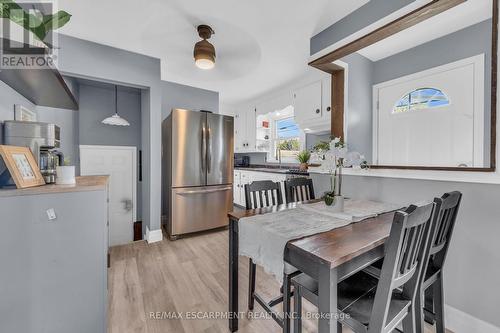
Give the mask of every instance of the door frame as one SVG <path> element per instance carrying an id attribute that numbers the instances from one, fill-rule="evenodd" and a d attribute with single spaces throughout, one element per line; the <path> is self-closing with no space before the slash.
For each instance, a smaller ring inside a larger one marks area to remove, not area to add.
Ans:
<path id="1" fill-rule="evenodd" d="M 81 151 L 86 149 L 89 150 L 113 150 L 128 151 L 132 152 L 133 159 L 132 168 L 133 179 L 132 186 L 133 190 L 132 197 L 133 205 L 132 212 L 133 218 L 131 227 L 133 228 L 133 223 L 137 221 L 137 147 L 133 146 L 115 146 L 93 145 L 79 145 L 80 170 L 81 172 Z"/>
<path id="2" fill-rule="evenodd" d="M 484 131 L 485 103 L 485 80 L 485 70 L 484 66 L 485 62 L 485 54 L 483 53 L 469 57 L 407 75 L 373 85 L 372 102 L 372 164 L 378 165 L 378 154 L 379 104 L 379 90 L 388 87 L 427 76 L 444 72 L 468 65 L 474 65 L 474 96 L 482 96 L 482 98 L 474 98 L 473 127 L 474 132 L 473 157 L 473 168 L 484 168 L 484 152 L 485 148 L 484 143 L 485 136 Z M 478 161 L 481 161 L 482 165 L 478 166 Z"/>

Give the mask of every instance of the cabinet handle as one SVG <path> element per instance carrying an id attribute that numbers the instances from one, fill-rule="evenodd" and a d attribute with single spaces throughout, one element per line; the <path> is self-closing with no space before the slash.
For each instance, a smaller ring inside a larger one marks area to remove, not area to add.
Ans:
<path id="1" fill-rule="evenodd" d="M 330 112 L 331 111 L 331 107 L 329 106 L 326 108 L 327 112 Z"/>
<path id="2" fill-rule="evenodd" d="M 320 109 L 316 109 L 315 113 L 316 111 L 316 114 L 318 114 L 320 113 Z"/>

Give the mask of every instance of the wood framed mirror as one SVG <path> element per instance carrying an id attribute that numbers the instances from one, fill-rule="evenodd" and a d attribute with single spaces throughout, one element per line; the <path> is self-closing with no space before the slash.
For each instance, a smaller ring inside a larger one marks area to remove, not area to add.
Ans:
<path id="1" fill-rule="evenodd" d="M 339 47 L 313 61 L 309 65 L 332 74 L 332 135 L 346 138 L 350 147 L 365 154 L 372 168 L 494 172 L 496 168 L 497 49 L 498 37 L 498 0 L 435 0 L 357 39 Z M 337 62 L 348 63 L 347 67 L 339 66 Z M 345 81 L 348 89 L 344 89 Z"/>

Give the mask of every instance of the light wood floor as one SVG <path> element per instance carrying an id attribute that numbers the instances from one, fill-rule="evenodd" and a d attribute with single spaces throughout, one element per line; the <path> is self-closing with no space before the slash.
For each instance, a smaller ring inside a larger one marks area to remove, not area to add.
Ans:
<path id="1" fill-rule="evenodd" d="M 198 311 L 224 314 L 228 308 L 228 235 L 226 230 L 183 239 L 172 242 L 167 240 L 149 245 L 144 242 L 137 242 L 126 246 L 112 247 L 111 252 L 111 267 L 109 271 L 109 290 L 108 333 L 144 332 L 151 333 L 204 333 L 229 332 L 227 319 L 186 319 L 187 313 L 191 314 Z M 254 319 L 241 319 L 239 332 L 245 333 L 280 332 L 279 326 L 271 319 Z M 258 268 L 257 275 L 257 290 L 268 299 L 276 295 L 279 290 L 279 284 L 271 277 Z M 248 260 L 240 257 L 240 311 L 246 311 L 247 306 L 246 302 L 248 274 Z M 305 320 L 303 332 L 317 332 L 317 325 L 315 320 Z M 167 313 L 180 313 L 184 315 L 183 319 L 165 319 Z M 305 302 L 304 311 L 314 312 L 316 308 Z M 257 303 L 254 310 L 259 316 L 264 314 Z M 433 327 L 426 327 L 426 333 L 434 332 Z M 157 313 L 155 318 L 151 318 L 151 313 Z M 351 332 L 345 328 L 343 332 Z"/>

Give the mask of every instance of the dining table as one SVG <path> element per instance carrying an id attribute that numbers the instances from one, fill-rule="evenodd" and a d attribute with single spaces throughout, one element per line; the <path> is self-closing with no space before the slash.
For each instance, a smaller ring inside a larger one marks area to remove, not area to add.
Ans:
<path id="1" fill-rule="evenodd" d="M 283 259 L 286 267 L 294 268 L 308 275 L 318 281 L 318 332 L 323 333 L 337 333 L 337 284 L 348 277 L 362 270 L 378 260 L 384 257 L 384 244 L 389 236 L 395 211 L 391 211 L 334 229 L 298 239 L 288 241 L 285 246 Z M 262 214 L 270 214 L 297 208 L 300 205 L 306 205 L 316 203 L 322 200 L 313 200 L 248 210 L 238 210 L 229 213 L 229 326 L 230 332 L 238 331 L 238 267 L 239 245 L 239 223 L 242 219 Z M 290 312 L 289 302 L 284 300 L 284 312 Z M 290 327 L 288 322 L 285 327 Z M 287 273 L 285 268 L 285 277 Z"/>

